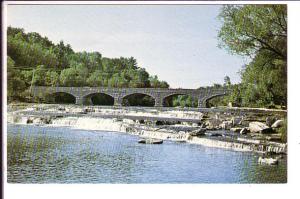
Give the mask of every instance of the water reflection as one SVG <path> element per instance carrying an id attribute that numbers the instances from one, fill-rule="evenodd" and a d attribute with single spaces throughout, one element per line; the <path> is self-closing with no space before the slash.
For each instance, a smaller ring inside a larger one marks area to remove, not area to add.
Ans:
<path id="1" fill-rule="evenodd" d="M 257 165 L 257 159 L 256 155 L 252 153 L 236 152 L 228 150 L 204 147 L 197 145 L 169 142 L 165 142 L 161 145 L 142 145 L 137 143 L 138 137 L 118 133 L 76 130 L 67 128 L 42 127 L 19 125 L 8 125 L 7 145 L 8 159 L 8 182 L 13 183 L 282 183 L 286 182 L 286 160 L 282 159 L 279 165 L 274 167 Z"/>

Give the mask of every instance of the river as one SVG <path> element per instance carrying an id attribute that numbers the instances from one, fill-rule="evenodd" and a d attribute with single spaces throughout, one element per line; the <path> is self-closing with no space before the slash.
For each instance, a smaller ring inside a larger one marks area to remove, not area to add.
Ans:
<path id="1" fill-rule="evenodd" d="M 8 183 L 287 183 L 287 164 L 286 157 L 280 159 L 279 164 L 274 166 L 264 165 L 259 165 L 257 161 L 259 154 L 251 152 L 241 152 L 192 144 L 167 141 L 160 145 L 151 145 L 137 144 L 139 137 L 123 133 L 74 129 L 66 127 L 37 126 L 30 125 L 8 124 L 7 141 L 7 177 Z"/>

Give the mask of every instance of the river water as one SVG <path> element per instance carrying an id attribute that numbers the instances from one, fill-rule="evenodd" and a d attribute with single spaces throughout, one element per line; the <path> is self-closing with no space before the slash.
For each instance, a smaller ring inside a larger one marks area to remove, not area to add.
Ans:
<path id="1" fill-rule="evenodd" d="M 7 173 L 8 183 L 285 183 L 287 179 L 287 168 L 286 157 L 280 160 L 279 165 L 274 166 L 262 165 L 257 164 L 258 154 L 247 152 L 240 152 L 216 148 L 206 147 L 199 145 L 166 141 L 160 145 L 150 145 L 138 144 L 138 137 L 122 133 L 110 132 L 81 130 L 64 127 L 54 127 L 8 124 L 7 141 Z"/>

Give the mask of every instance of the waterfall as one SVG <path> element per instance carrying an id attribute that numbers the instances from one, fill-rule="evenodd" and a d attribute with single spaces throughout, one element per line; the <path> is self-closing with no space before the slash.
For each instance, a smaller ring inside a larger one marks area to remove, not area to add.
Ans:
<path id="1" fill-rule="evenodd" d="M 18 115 L 12 114 L 14 115 L 8 115 L 7 120 L 8 123 L 25 124 L 27 124 L 29 117 L 27 116 Z"/>
<path id="2" fill-rule="evenodd" d="M 51 124 L 54 126 L 67 126 L 78 129 L 91 130 L 95 130 L 114 131 L 118 131 L 125 132 L 125 129 L 121 127 L 123 127 L 122 123 L 112 119 L 95 118 L 85 117 L 78 117 L 80 118 L 74 117 L 69 117 L 65 118 L 54 119 Z"/>

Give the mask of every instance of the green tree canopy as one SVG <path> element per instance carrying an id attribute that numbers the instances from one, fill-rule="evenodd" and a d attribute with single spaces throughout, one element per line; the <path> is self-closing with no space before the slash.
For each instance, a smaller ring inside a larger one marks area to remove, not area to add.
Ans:
<path id="1" fill-rule="evenodd" d="M 218 34 L 220 41 L 220 45 L 233 53 L 244 55 L 254 55 L 262 50 L 266 50 L 276 55 L 281 59 L 286 60 L 287 47 L 287 10 L 286 5 L 225 5 L 222 10 L 219 17 L 223 23 L 222 27 Z"/>
<path id="2" fill-rule="evenodd" d="M 229 5 L 224 6 L 219 16 L 223 24 L 219 32 L 220 47 L 227 49 L 231 53 L 250 57 L 253 60 L 241 70 L 241 76 L 242 82 L 233 88 L 232 96 L 229 98 L 239 105 L 244 106 L 255 106 L 262 107 L 278 105 L 286 106 L 287 100 L 287 10 L 286 5 Z"/>
<path id="3" fill-rule="evenodd" d="M 156 76 L 153 80 L 144 68 L 139 67 L 135 58 L 133 57 L 108 58 L 102 57 L 101 53 L 97 52 L 74 52 L 70 45 L 61 41 L 57 44 L 52 43 L 47 37 L 43 37 L 39 34 L 35 32 L 25 33 L 24 29 L 18 28 L 8 27 L 7 32 L 8 72 L 8 92 L 9 100 L 18 99 L 22 99 L 23 91 L 29 88 L 31 84 L 43 86 L 92 86 L 97 87 L 101 86 L 106 87 L 160 87 L 167 88 L 170 86 L 165 82 L 159 80 Z"/>

